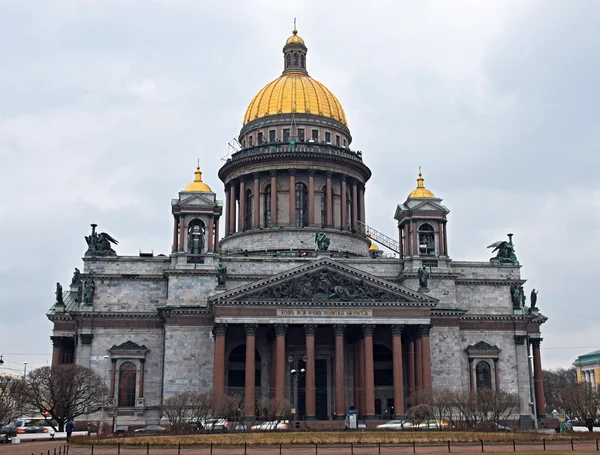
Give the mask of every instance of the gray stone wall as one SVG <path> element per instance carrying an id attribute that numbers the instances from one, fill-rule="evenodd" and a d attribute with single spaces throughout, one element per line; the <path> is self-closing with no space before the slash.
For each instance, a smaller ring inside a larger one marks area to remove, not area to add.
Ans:
<path id="1" fill-rule="evenodd" d="M 458 327 L 433 327 L 430 333 L 430 341 L 432 376 L 432 385 L 434 389 L 442 389 L 447 388 L 455 390 L 468 389 L 469 385 L 468 378 L 465 384 L 463 370 L 467 368 L 466 354 L 463 350 L 457 349 L 461 344 L 461 335 Z"/>
<path id="2" fill-rule="evenodd" d="M 468 309 L 470 313 L 503 314 L 512 314 L 512 310 L 513 306 L 510 294 L 510 286 L 506 285 L 468 284 L 456 285 L 456 292 L 458 305 L 462 308 Z"/>
<path id="3" fill-rule="evenodd" d="M 138 312 L 155 312 L 156 308 L 164 305 L 166 300 L 167 290 L 167 284 L 166 280 L 143 280 L 107 279 L 95 279 L 95 291 L 93 305 L 95 311 Z"/>
<path id="4" fill-rule="evenodd" d="M 170 261 L 170 257 L 159 257 L 145 258 L 134 256 L 116 256 L 118 257 L 98 258 L 84 258 L 84 264 L 83 273 L 110 274 L 147 274 L 160 275 L 169 265 Z"/>
<path id="5" fill-rule="evenodd" d="M 170 325 L 165 327 L 164 383 L 164 399 L 181 392 L 207 392 L 212 389 L 214 366 L 213 360 L 214 350 L 214 343 L 211 331 L 213 327 L 185 327 Z"/>

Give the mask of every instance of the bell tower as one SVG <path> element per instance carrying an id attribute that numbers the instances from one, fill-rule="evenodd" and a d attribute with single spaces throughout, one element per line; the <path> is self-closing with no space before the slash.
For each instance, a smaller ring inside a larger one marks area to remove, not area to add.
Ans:
<path id="1" fill-rule="evenodd" d="M 433 268 L 447 268 L 449 259 L 447 237 L 447 216 L 450 212 L 448 208 L 441 204 L 442 199 L 438 198 L 428 189 L 424 185 L 423 175 L 420 166 L 417 181 L 417 188 L 410 193 L 404 203 L 397 206 L 395 218 L 398 224 L 400 248 L 400 256 L 404 261 L 404 270 L 417 270 L 423 265 Z"/>

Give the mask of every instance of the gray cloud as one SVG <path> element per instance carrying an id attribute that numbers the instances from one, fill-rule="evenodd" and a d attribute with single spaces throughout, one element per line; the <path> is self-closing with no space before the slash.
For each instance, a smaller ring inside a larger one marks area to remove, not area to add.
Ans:
<path id="1" fill-rule="evenodd" d="M 374 175 L 367 192 L 367 219 L 373 226 L 396 238 L 393 210 L 415 186 L 417 165 L 423 165 L 427 184 L 452 210 L 449 227 L 450 253 L 456 260 L 488 260 L 487 245 L 513 231 L 527 284 L 540 290 L 540 307 L 551 318 L 544 328 L 544 366 L 566 366 L 579 354 L 599 347 L 598 317 L 594 317 L 593 286 L 597 268 L 593 254 L 600 245 L 600 188 L 595 174 L 598 164 L 599 64 L 595 56 L 600 34 L 594 22 L 600 8 L 595 2 L 399 2 L 315 1 L 290 4 L 279 2 L 113 1 L 16 2 L 0 4 L 0 75 L 1 241 L 4 260 L 0 266 L 0 349 L 18 370 L 24 360 L 37 367 L 49 361 L 51 328 L 43 313 L 52 305 L 55 281 L 67 283 L 85 248 L 83 238 L 93 221 L 120 240 L 119 253 L 136 254 L 141 249 L 169 253 L 171 232 L 170 199 L 192 179 L 196 158 L 200 159 L 205 181 L 223 197 L 217 174 L 229 142 L 238 133 L 245 108 L 255 92 L 281 72 L 281 48 L 297 15 L 299 29 L 309 48 L 308 71 L 336 94 L 345 107 L 356 148 L 361 150 Z"/>

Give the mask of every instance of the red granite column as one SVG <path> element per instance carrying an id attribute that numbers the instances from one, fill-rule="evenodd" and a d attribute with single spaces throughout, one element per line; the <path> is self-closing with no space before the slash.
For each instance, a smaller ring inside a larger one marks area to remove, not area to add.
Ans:
<path id="1" fill-rule="evenodd" d="M 417 227 L 417 223 L 413 221 L 411 222 L 412 226 L 412 230 L 413 250 L 413 255 L 418 255 L 419 253 L 418 244 Z"/>
<path id="2" fill-rule="evenodd" d="M 145 366 L 145 359 L 140 359 L 140 367 L 139 388 L 139 397 L 142 398 L 144 397 L 144 386 Z"/>
<path id="3" fill-rule="evenodd" d="M 447 231 L 447 224 L 448 223 L 444 222 L 443 227 L 443 231 L 444 245 L 445 255 L 448 256 L 448 250 Z"/>
<path id="4" fill-rule="evenodd" d="M 431 393 L 432 389 L 431 357 L 430 348 L 430 325 L 421 325 L 420 328 L 422 352 L 422 375 L 421 386 L 424 393 L 427 394 Z"/>
<path id="5" fill-rule="evenodd" d="M 52 368 L 61 364 L 62 352 L 62 338 L 60 337 L 55 336 L 51 336 L 51 340 L 53 345 L 52 356 Z"/>
<path id="6" fill-rule="evenodd" d="M 358 190 L 359 202 L 358 206 L 359 210 L 359 218 L 362 223 L 366 224 L 365 205 L 365 189 L 364 185 L 361 185 L 360 189 Z"/>
<path id="7" fill-rule="evenodd" d="M 243 179 L 240 179 L 239 196 L 239 204 L 238 227 L 238 231 L 241 232 L 245 231 L 246 227 L 245 225 L 246 207 L 246 197 L 245 183 Z"/>
<path id="8" fill-rule="evenodd" d="M 353 365 L 353 397 L 354 401 L 353 406 L 358 410 L 360 406 L 360 363 L 359 359 L 360 353 L 360 345 L 357 341 L 352 348 L 354 348 Z"/>
<path id="9" fill-rule="evenodd" d="M 358 413 L 362 416 L 366 415 L 365 406 L 365 352 L 365 348 L 364 337 L 362 337 L 359 342 L 359 378 L 360 382 L 359 397 L 360 401 L 359 408 L 360 412 Z"/>
<path id="10" fill-rule="evenodd" d="M 402 343 L 401 338 L 403 326 L 401 325 L 392 325 L 393 376 L 394 398 L 394 418 L 404 414 L 404 389 L 403 370 L 402 347 Z"/>
<path id="11" fill-rule="evenodd" d="M 215 250 L 213 248 L 214 232 L 214 223 L 212 214 L 209 218 L 207 240 L 207 251 L 211 253 Z"/>
<path id="12" fill-rule="evenodd" d="M 224 213 L 225 219 L 225 236 L 226 238 L 229 234 L 229 225 L 230 217 L 229 213 L 230 207 L 230 186 L 229 184 L 225 186 L 225 215 Z"/>
<path id="13" fill-rule="evenodd" d="M 353 179 L 352 184 L 352 204 L 351 225 L 351 229 L 354 233 L 357 229 L 358 207 L 358 198 L 357 185 L 357 181 Z"/>
<path id="14" fill-rule="evenodd" d="M 254 179 L 253 200 L 253 228 L 256 229 L 260 228 L 260 182 L 259 177 L 260 177 L 258 172 L 253 174 Z"/>
<path id="15" fill-rule="evenodd" d="M 346 176 L 342 176 L 341 183 L 341 230 L 347 230 L 348 223 L 347 222 L 347 189 Z"/>
<path id="16" fill-rule="evenodd" d="M 326 196 L 327 200 L 326 205 L 326 227 L 333 227 L 333 208 L 332 185 L 332 173 L 327 171 L 326 186 Z"/>
<path id="17" fill-rule="evenodd" d="M 345 404 L 345 392 L 344 369 L 344 337 L 345 325 L 334 325 L 335 341 L 335 386 L 336 390 L 335 393 L 335 410 L 337 419 L 344 419 L 346 413 Z"/>
<path id="18" fill-rule="evenodd" d="M 236 188 L 235 183 L 231 182 L 230 185 L 230 190 L 229 213 L 229 227 L 230 229 L 229 234 L 234 234 L 236 231 L 236 217 L 237 205 Z"/>
<path id="19" fill-rule="evenodd" d="M 445 255 L 444 241 L 443 234 L 443 229 L 444 227 L 442 221 L 438 222 L 438 234 L 439 250 L 439 254 L 441 255 Z"/>
<path id="20" fill-rule="evenodd" d="M 399 236 L 399 258 L 402 259 L 403 259 L 404 255 L 404 251 L 403 240 L 402 235 L 403 237 L 403 226 L 399 226 L 398 228 Z"/>
<path id="21" fill-rule="evenodd" d="M 276 226 L 278 222 L 277 211 L 277 172 L 273 170 L 270 174 L 271 176 L 271 205 L 270 209 L 271 213 L 271 227 Z"/>
<path id="22" fill-rule="evenodd" d="M 172 251 L 173 253 L 177 252 L 178 248 L 178 225 L 179 217 L 175 215 L 174 216 L 174 221 L 173 238 L 173 242 Z"/>
<path id="23" fill-rule="evenodd" d="M 410 243 L 409 228 L 408 223 L 405 223 L 404 228 L 404 255 L 406 256 L 410 256 L 411 252 L 410 251 Z"/>
<path id="24" fill-rule="evenodd" d="M 315 334 L 316 326 L 311 324 L 304 325 L 305 332 L 306 354 L 307 359 L 305 366 L 305 411 L 307 420 L 314 420 L 316 417 L 316 391 L 315 368 Z"/>
<path id="25" fill-rule="evenodd" d="M 183 216 L 180 216 L 179 231 L 179 252 L 184 252 L 185 250 L 185 220 Z"/>
<path id="26" fill-rule="evenodd" d="M 214 363 L 213 386 L 213 393 L 215 397 L 219 397 L 225 395 L 225 346 L 226 324 L 215 324 L 213 328 L 213 334 L 215 339 L 214 344 Z"/>
<path id="27" fill-rule="evenodd" d="M 215 221 L 215 225 L 214 236 L 215 237 L 214 242 L 214 251 L 217 252 L 219 251 L 219 241 L 220 237 L 219 228 L 220 230 L 219 223 L 219 217 L 217 217 Z"/>
<path id="28" fill-rule="evenodd" d="M 422 374 L 423 370 L 422 363 L 423 355 L 422 346 L 422 342 L 419 330 L 417 326 L 417 333 L 415 343 L 415 389 L 417 396 L 421 393 L 423 385 L 423 381 Z"/>
<path id="29" fill-rule="evenodd" d="M 545 416 L 545 410 L 546 408 L 544 396 L 544 389 L 542 369 L 541 361 L 540 344 L 542 340 L 541 338 L 532 338 L 530 340 L 532 347 L 534 374 L 534 385 L 536 404 L 536 411 L 538 418 Z"/>
<path id="30" fill-rule="evenodd" d="M 413 406 L 414 404 L 414 395 L 416 391 L 415 363 L 415 343 L 414 339 L 411 334 L 408 344 L 408 377 L 409 397 L 411 401 L 410 405 Z"/>
<path id="31" fill-rule="evenodd" d="M 289 225 L 293 227 L 296 223 L 296 202 L 295 179 L 296 169 L 289 169 L 289 210 L 288 208 L 289 216 Z"/>
<path id="32" fill-rule="evenodd" d="M 308 174 L 308 222 L 309 226 L 314 226 L 314 171 L 309 169 Z"/>
<path id="33" fill-rule="evenodd" d="M 275 347 L 275 398 L 278 403 L 278 407 L 284 402 L 286 393 L 285 380 L 285 370 L 286 366 L 285 351 L 285 340 L 287 325 L 283 324 L 276 324 L 275 327 L 276 334 Z"/>
<path id="34" fill-rule="evenodd" d="M 257 324 L 245 324 L 246 340 L 246 348 L 245 371 L 245 420 L 254 420 L 255 412 L 255 376 L 256 372 L 255 359 L 255 336 L 257 328 Z"/>
<path id="35" fill-rule="evenodd" d="M 365 417 L 372 420 L 375 416 L 374 372 L 373 347 L 373 334 L 375 326 L 368 324 L 364 324 L 363 327 L 365 350 Z"/>

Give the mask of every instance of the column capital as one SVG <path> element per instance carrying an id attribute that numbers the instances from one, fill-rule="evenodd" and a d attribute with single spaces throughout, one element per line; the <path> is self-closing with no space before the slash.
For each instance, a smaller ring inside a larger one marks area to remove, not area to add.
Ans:
<path id="1" fill-rule="evenodd" d="M 373 324 L 362 324 L 362 329 L 364 336 L 372 336 L 374 332 L 375 328 L 375 325 Z"/>
<path id="2" fill-rule="evenodd" d="M 290 176 L 295 176 L 296 174 L 296 170 L 295 168 L 292 168 L 288 169 L 288 171 Z"/>
<path id="3" fill-rule="evenodd" d="M 273 169 L 269 171 L 269 175 L 272 177 L 276 177 L 277 175 L 277 170 L 273 170 Z"/>
<path id="4" fill-rule="evenodd" d="M 258 328 L 258 325 L 256 324 L 245 324 L 245 331 L 246 335 L 249 335 L 253 336 L 255 335 Z"/>
<path id="5" fill-rule="evenodd" d="M 255 180 L 258 180 L 260 177 L 260 172 L 253 172 L 252 175 Z"/>
<path id="6" fill-rule="evenodd" d="M 335 335 L 338 336 L 343 336 L 345 332 L 346 326 L 345 324 L 335 324 L 333 327 Z"/>
<path id="7" fill-rule="evenodd" d="M 326 171 L 326 176 L 327 178 L 331 178 L 333 174 L 333 172 L 331 171 Z"/>
<path id="8" fill-rule="evenodd" d="M 341 174 L 341 180 L 342 182 L 346 182 L 347 180 L 347 176 L 345 174 Z"/>
<path id="9" fill-rule="evenodd" d="M 530 338 L 530 343 L 533 347 L 538 348 L 540 347 L 541 341 L 544 339 L 542 338 Z"/>
<path id="10" fill-rule="evenodd" d="M 311 177 L 314 177 L 316 173 L 317 172 L 313 169 L 309 169 L 308 171 L 308 175 Z"/>
<path id="11" fill-rule="evenodd" d="M 285 335 L 287 331 L 287 324 L 275 324 L 275 330 L 276 336 L 285 336 Z"/>
<path id="12" fill-rule="evenodd" d="M 394 324 L 391 326 L 392 336 L 401 336 L 404 328 L 404 325 L 402 324 Z"/>
<path id="13" fill-rule="evenodd" d="M 515 335 L 515 344 L 518 345 L 524 345 L 527 337 L 526 335 Z"/>
<path id="14" fill-rule="evenodd" d="M 431 326 L 429 325 L 419 325 L 417 329 L 417 332 L 419 336 L 424 337 L 422 336 L 427 336 L 427 338 L 430 334 Z"/>
<path id="15" fill-rule="evenodd" d="M 227 324 L 219 323 L 213 325 L 212 332 L 214 336 L 225 335 L 226 333 L 227 328 Z"/>
<path id="16" fill-rule="evenodd" d="M 53 347 L 58 347 L 62 346 L 64 338 L 65 337 L 57 336 L 50 336 L 50 338 L 52 342 Z"/>
<path id="17" fill-rule="evenodd" d="M 317 327 L 315 324 L 305 324 L 304 326 L 305 334 L 308 335 L 314 335 Z"/>

